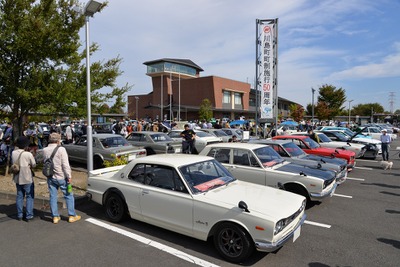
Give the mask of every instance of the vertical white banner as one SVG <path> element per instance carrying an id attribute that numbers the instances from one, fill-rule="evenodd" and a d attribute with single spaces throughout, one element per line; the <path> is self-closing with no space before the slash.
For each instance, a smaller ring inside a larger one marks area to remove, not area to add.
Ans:
<path id="1" fill-rule="evenodd" d="M 260 107 L 261 111 L 261 118 L 266 119 L 272 119 L 273 115 L 274 83 L 274 77 L 273 73 L 274 69 L 274 52 L 273 41 L 274 37 L 273 32 L 273 24 L 269 24 L 267 25 L 263 25 L 261 31 L 261 35 L 260 39 L 261 43 L 260 60 L 261 61 L 260 72 L 261 96 L 261 103 Z"/>

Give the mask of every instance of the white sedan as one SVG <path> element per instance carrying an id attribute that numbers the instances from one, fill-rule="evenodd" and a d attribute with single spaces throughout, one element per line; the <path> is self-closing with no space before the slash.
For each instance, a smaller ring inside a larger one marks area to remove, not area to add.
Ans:
<path id="1" fill-rule="evenodd" d="M 281 190 L 236 180 L 221 164 L 211 157 L 182 154 L 158 154 L 136 159 L 126 165 L 96 170 L 89 173 L 87 191 L 92 200 L 104 206 L 107 217 L 113 222 L 119 222 L 127 215 L 134 219 L 205 241 L 209 238 L 213 239 L 216 250 L 226 259 L 233 262 L 240 262 L 249 257 L 254 250 L 269 252 L 276 250 L 289 240 L 295 241 L 300 234 L 300 230 L 305 218 L 305 197 Z"/>

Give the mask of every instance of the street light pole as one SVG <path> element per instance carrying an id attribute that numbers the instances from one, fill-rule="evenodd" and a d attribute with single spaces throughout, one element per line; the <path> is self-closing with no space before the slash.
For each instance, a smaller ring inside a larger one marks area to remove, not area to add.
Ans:
<path id="1" fill-rule="evenodd" d="M 138 108 L 138 103 L 139 97 L 136 96 L 135 98 L 136 100 L 136 120 L 139 121 Z"/>
<path id="2" fill-rule="evenodd" d="M 89 17 L 93 17 L 95 13 L 99 12 L 103 4 L 100 2 L 94 0 L 90 0 L 87 4 L 84 10 L 85 19 L 86 39 L 86 72 L 87 94 L 87 170 L 88 172 L 93 170 L 93 145 L 92 132 L 91 111 L 91 93 L 90 70 L 90 55 L 89 32 Z"/>
<path id="3" fill-rule="evenodd" d="M 313 126 L 314 120 L 314 97 L 315 89 L 313 88 L 311 88 L 312 92 L 312 119 L 311 123 Z"/>
<path id="4" fill-rule="evenodd" d="M 349 100 L 349 104 L 348 113 L 349 114 L 348 117 L 349 115 L 348 120 L 348 125 L 350 129 L 350 124 L 351 114 L 350 105 L 353 100 Z"/>

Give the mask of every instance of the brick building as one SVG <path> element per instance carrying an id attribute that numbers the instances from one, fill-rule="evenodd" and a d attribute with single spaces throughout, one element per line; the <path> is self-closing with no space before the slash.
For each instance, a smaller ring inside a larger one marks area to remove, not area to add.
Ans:
<path id="1" fill-rule="evenodd" d="M 249 118 L 255 118 L 255 92 L 248 83 L 237 81 L 216 76 L 210 76 L 200 77 L 200 73 L 204 70 L 189 59 L 176 59 L 165 58 L 156 60 L 144 62 L 147 67 L 146 75 L 150 76 L 152 80 L 153 91 L 147 94 L 139 95 L 132 95 L 128 96 L 128 115 L 132 118 L 138 118 L 167 119 L 176 118 L 182 120 L 191 120 L 198 119 L 198 110 L 204 98 L 210 100 L 215 118 L 223 118 L 236 119 L 242 116 Z M 288 100 L 279 98 L 277 107 L 286 108 L 292 103 Z M 288 112 L 281 108 L 280 114 L 287 116 Z"/>

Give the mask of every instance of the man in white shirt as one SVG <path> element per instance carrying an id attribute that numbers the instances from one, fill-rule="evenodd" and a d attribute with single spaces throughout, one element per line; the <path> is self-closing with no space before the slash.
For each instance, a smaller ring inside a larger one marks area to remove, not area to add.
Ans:
<path id="1" fill-rule="evenodd" d="M 381 143 L 382 156 L 382 160 L 384 161 L 388 161 L 389 159 L 389 152 L 390 144 L 392 141 L 391 136 L 387 134 L 387 130 L 385 129 L 381 130 L 382 134 L 380 137 L 380 140 L 382 144 Z"/>

